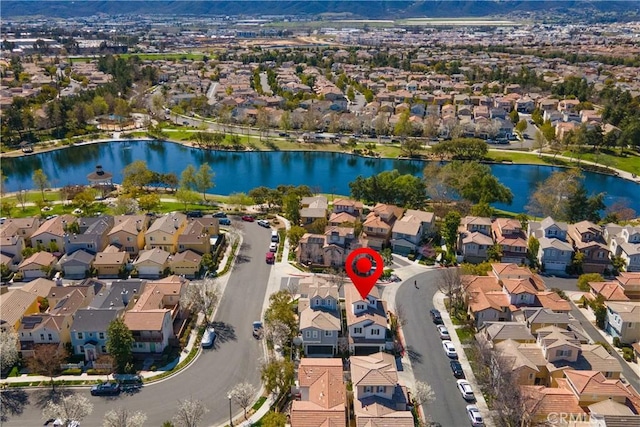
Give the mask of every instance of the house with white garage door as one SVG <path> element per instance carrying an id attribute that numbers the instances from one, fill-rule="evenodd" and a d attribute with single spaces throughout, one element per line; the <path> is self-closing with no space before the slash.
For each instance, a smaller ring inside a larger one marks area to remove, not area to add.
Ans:
<path id="1" fill-rule="evenodd" d="M 348 335 L 349 350 L 351 354 L 360 355 L 367 355 L 383 351 L 385 350 L 387 329 L 387 314 L 386 303 L 380 299 L 380 294 L 375 285 L 365 299 L 362 298 L 355 287 L 352 283 L 347 283 L 344 287 L 346 312 Z"/>

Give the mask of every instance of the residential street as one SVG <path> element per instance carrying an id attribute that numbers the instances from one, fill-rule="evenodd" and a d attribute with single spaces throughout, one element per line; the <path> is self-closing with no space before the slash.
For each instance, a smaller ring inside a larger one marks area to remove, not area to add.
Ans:
<path id="1" fill-rule="evenodd" d="M 270 241 L 270 230 L 261 227 L 254 223 L 242 223 L 244 241 L 213 322 L 218 335 L 213 349 L 203 351 L 192 365 L 182 371 L 177 375 L 158 383 L 146 385 L 136 394 L 122 394 L 117 397 L 91 397 L 88 388 L 78 388 L 77 392 L 87 396 L 94 405 L 93 414 L 81 423 L 88 426 L 101 426 L 103 416 L 107 411 L 121 406 L 130 409 L 144 412 L 148 415 L 146 425 L 158 426 L 173 417 L 178 399 L 201 399 L 209 410 L 200 425 L 218 425 L 228 422 L 229 410 L 228 392 L 235 385 L 244 381 L 251 382 L 259 391 L 260 387 L 259 363 L 262 357 L 262 343 L 252 337 L 252 322 L 260 318 L 271 267 L 263 261 Z M 3 426 L 31 426 L 42 425 L 42 408 L 46 402 L 48 390 L 28 390 L 29 402 L 20 416 L 11 416 Z M 241 408 L 233 405 L 233 414 L 241 413 Z"/>

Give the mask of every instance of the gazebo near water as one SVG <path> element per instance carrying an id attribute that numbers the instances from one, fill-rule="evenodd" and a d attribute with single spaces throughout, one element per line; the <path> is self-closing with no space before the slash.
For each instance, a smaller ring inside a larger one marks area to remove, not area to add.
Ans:
<path id="1" fill-rule="evenodd" d="M 102 196 L 104 197 L 106 193 L 112 191 L 114 188 L 112 180 L 113 174 L 109 172 L 103 170 L 102 165 L 97 165 L 95 170 L 87 175 L 87 178 L 91 187 L 98 189 L 102 192 Z"/>

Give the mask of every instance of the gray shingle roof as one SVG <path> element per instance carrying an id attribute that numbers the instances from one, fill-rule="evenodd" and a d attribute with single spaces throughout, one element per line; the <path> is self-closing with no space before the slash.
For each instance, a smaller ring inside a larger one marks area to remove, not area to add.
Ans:
<path id="1" fill-rule="evenodd" d="M 71 330 L 75 332 L 106 331 L 110 322 L 118 316 L 120 310 L 112 309 L 114 310 L 106 309 L 78 309 L 75 314 L 75 315 Z"/>

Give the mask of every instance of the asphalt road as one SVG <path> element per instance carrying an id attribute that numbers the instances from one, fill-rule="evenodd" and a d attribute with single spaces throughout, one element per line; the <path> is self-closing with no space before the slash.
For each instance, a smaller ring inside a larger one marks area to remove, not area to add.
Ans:
<path id="1" fill-rule="evenodd" d="M 227 396 L 232 387 L 241 382 L 249 382 L 260 390 L 260 377 L 259 368 L 262 355 L 262 343 L 252 338 L 252 321 L 260 319 L 271 266 L 265 263 L 264 256 L 270 243 L 270 230 L 261 227 L 254 223 L 242 223 L 244 239 L 236 264 L 231 274 L 214 320 L 214 326 L 218 334 L 214 348 L 203 351 L 194 363 L 174 377 L 155 384 L 146 385 L 136 394 L 122 394 L 117 397 L 91 397 L 88 388 L 75 390 L 89 398 L 94 405 L 93 412 L 81 425 L 100 426 L 105 413 L 114 408 L 121 407 L 146 413 L 148 417 L 145 425 L 158 426 L 173 417 L 179 399 L 201 399 L 209 410 L 200 426 L 216 425 L 228 422 L 229 414 L 229 402 Z M 10 426 L 37 426 L 43 424 L 42 410 L 48 398 L 49 390 L 30 390 L 27 394 L 30 400 L 20 416 L 11 416 L 8 421 L 0 424 Z M 241 413 L 242 409 L 233 404 L 233 415 Z"/>
<path id="2" fill-rule="evenodd" d="M 396 308 L 402 307 L 408 322 L 402 327 L 415 379 L 430 384 L 435 394 L 435 400 L 428 404 L 423 405 L 424 411 L 431 421 L 440 423 L 442 426 L 457 427 L 469 425 L 465 407 L 468 403 L 462 398 L 456 386 L 456 379 L 451 371 L 449 363 L 450 359 L 444 353 L 437 330 L 430 317 L 429 310 L 433 308 L 433 297 L 437 291 L 436 282 L 439 276 L 440 271 L 428 271 L 412 277 L 409 282 L 416 278 L 419 289 L 410 284 L 404 284 L 396 293 Z M 458 352 L 463 350 L 458 348 Z"/>

